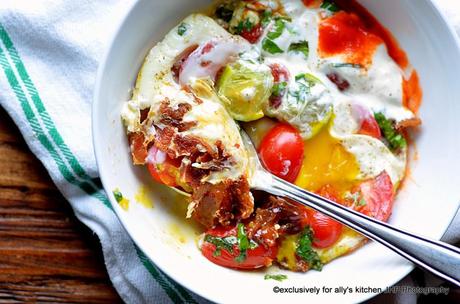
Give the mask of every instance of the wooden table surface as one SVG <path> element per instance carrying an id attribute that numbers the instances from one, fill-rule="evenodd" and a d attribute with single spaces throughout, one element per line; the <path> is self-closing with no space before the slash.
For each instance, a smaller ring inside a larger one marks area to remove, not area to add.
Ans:
<path id="1" fill-rule="evenodd" d="M 76 219 L 68 203 L 53 184 L 45 169 L 27 147 L 20 133 L 4 110 L 0 106 L 0 303 L 27 302 L 76 303 L 117 303 L 121 302 L 107 275 L 98 239 L 92 232 Z"/>

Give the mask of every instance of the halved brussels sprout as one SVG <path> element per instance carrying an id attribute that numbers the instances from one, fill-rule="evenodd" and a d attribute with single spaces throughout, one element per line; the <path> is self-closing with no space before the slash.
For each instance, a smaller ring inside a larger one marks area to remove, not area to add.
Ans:
<path id="1" fill-rule="evenodd" d="M 263 109 L 264 105 L 270 96 L 273 85 L 273 77 L 270 68 L 267 66 L 243 60 L 239 60 L 226 66 L 217 83 L 217 92 L 227 110 L 234 119 L 241 121 L 251 121 L 256 120 L 264 116 Z"/>

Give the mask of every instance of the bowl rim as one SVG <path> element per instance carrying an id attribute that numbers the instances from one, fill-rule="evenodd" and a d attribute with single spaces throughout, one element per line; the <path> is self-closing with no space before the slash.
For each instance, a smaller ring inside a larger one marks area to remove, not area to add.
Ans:
<path id="1" fill-rule="evenodd" d="M 115 205 L 116 203 L 113 198 L 106 189 L 108 189 L 106 179 L 100 169 L 100 165 L 103 153 L 99 144 L 99 136 L 97 130 L 97 122 L 100 116 L 98 109 L 101 92 L 101 86 L 102 80 L 107 69 L 109 58 L 119 34 L 126 25 L 127 21 L 131 18 L 133 13 L 142 2 L 141 0 L 136 0 L 129 8 L 112 34 L 100 60 L 97 72 L 92 101 L 91 112 L 91 123 L 92 141 L 96 162 L 102 185 L 117 217 L 129 236 L 132 240 L 152 263 L 171 279 L 184 287 L 188 290 L 206 299 L 217 303 L 218 301 L 199 291 L 196 291 L 190 288 L 188 283 L 179 276 L 171 272 L 162 265 L 155 263 L 154 259 L 149 256 L 144 249 L 143 242 L 137 238 L 135 233 L 134 235 L 119 210 Z M 449 34 L 455 45 L 458 56 L 460 59 L 460 38 L 453 25 L 449 20 L 436 1 L 432 0 L 422 0 L 429 6 L 431 11 L 439 17 Z M 446 233 L 448 228 L 454 220 L 455 216 L 460 210 L 460 200 L 452 217 L 440 231 L 443 232 L 433 239 L 440 240 Z M 394 278 L 389 286 L 393 286 L 409 274 L 415 267 L 413 264 L 409 264 L 406 270 L 402 271 L 400 276 Z M 380 293 L 366 293 L 360 300 L 364 302 L 378 295 Z"/>

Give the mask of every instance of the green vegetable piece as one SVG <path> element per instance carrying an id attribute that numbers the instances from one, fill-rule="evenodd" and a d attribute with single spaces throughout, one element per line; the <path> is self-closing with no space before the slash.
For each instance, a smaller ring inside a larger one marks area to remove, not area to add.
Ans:
<path id="1" fill-rule="evenodd" d="M 236 261 L 240 263 L 244 261 L 247 257 L 247 250 L 250 246 L 250 243 L 245 231 L 244 226 L 241 222 L 237 226 L 237 236 L 238 244 L 240 252 L 239 256 L 235 258 L 235 262 Z"/>
<path id="2" fill-rule="evenodd" d="M 313 232 L 310 227 L 306 227 L 302 233 L 300 234 L 296 250 L 296 255 L 301 258 L 309 264 L 310 268 L 320 271 L 322 270 L 323 264 L 320 259 L 318 253 L 312 249 Z"/>
<path id="3" fill-rule="evenodd" d="M 287 279 L 288 278 L 287 275 L 281 274 L 276 274 L 272 275 L 270 274 L 266 274 L 264 277 L 265 280 L 269 280 L 270 279 L 275 280 L 280 282 Z"/>
<path id="4" fill-rule="evenodd" d="M 121 192 L 117 189 L 116 188 L 113 192 L 114 197 L 117 202 L 119 203 L 123 200 L 123 196 Z"/>
<path id="5" fill-rule="evenodd" d="M 281 83 L 276 83 L 273 87 L 272 91 L 272 95 L 279 97 L 280 96 L 284 95 L 287 86 L 287 82 L 279 82 Z"/>
<path id="6" fill-rule="evenodd" d="M 321 8 L 328 10 L 331 12 L 338 12 L 340 9 L 337 5 L 333 0 L 324 0 L 322 4 L 321 3 Z"/>
<path id="7" fill-rule="evenodd" d="M 233 118 L 240 121 L 252 121 L 264 117 L 263 108 L 271 94 L 273 83 L 273 77 L 269 68 L 260 64 L 239 60 L 234 63 L 227 65 L 217 82 L 217 93 L 225 107 Z"/>
<path id="8" fill-rule="evenodd" d="M 233 253 L 233 245 L 237 243 L 237 239 L 234 237 L 227 237 L 223 238 L 217 237 L 210 235 L 205 235 L 204 241 L 212 244 L 216 246 L 216 249 L 212 255 L 216 257 L 221 255 L 221 250 L 223 249 L 228 251 L 229 253 Z"/>
<path id="9" fill-rule="evenodd" d="M 181 23 L 178 27 L 177 31 L 178 35 L 182 36 L 187 32 L 188 28 L 188 24 L 186 23 Z"/>
<path id="10" fill-rule="evenodd" d="M 281 19 L 277 19 L 275 22 L 273 29 L 269 32 L 267 33 L 267 37 L 272 40 L 277 38 L 281 36 L 285 28 L 285 24 L 283 20 Z"/>
<path id="11" fill-rule="evenodd" d="M 359 64 L 345 63 L 333 63 L 331 66 L 335 68 L 342 68 L 347 67 L 351 68 L 362 69 L 363 67 L 363 66 Z"/>
<path id="12" fill-rule="evenodd" d="M 239 22 L 237 26 L 234 29 L 234 33 L 236 34 L 240 34 L 244 31 L 248 32 L 251 31 L 254 26 L 254 24 L 247 18 L 244 20 Z"/>
<path id="13" fill-rule="evenodd" d="M 301 53 L 307 58 L 308 58 L 309 52 L 309 45 L 307 41 L 298 41 L 300 42 L 293 43 L 289 46 L 288 51 L 291 52 L 296 52 Z"/>
<path id="14" fill-rule="evenodd" d="M 267 52 L 271 54 L 283 53 L 283 50 L 274 42 L 270 39 L 268 38 L 264 38 L 262 42 L 262 49 Z"/>
<path id="15" fill-rule="evenodd" d="M 270 22 L 272 18 L 273 12 L 269 10 L 267 10 L 262 13 L 261 24 L 264 27 L 266 27 Z"/>
<path id="16" fill-rule="evenodd" d="M 308 86 L 313 86 L 318 83 L 322 83 L 320 79 L 313 75 L 309 73 L 302 73 L 304 74 L 299 74 L 295 76 L 295 80 L 297 81 L 304 80 L 310 85 Z"/>
<path id="17" fill-rule="evenodd" d="M 362 206 L 366 206 L 367 204 L 366 200 L 363 198 L 361 198 L 357 203 L 356 205 L 360 207 Z"/>
<path id="18" fill-rule="evenodd" d="M 394 127 L 393 123 L 388 119 L 381 113 L 375 113 L 374 116 L 386 140 L 388 146 L 392 152 L 396 152 L 401 149 L 407 146 L 406 140 L 402 134 L 397 131 Z"/>

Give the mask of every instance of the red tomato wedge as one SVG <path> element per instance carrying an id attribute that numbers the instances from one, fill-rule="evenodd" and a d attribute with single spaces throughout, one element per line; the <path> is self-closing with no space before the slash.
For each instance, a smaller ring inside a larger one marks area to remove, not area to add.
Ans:
<path id="1" fill-rule="evenodd" d="M 259 39 L 263 32 L 263 27 L 259 24 L 255 26 L 250 30 L 248 32 L 247 30 L 243 30 L 240 35 L 252 44 L 256 43 Z"/>
<path id="2" fill-rule="evenodd" d="M 360 129 L 358 130 L 358 134 L 366 135 L 379 139 L 381 138 L 381 131 L 379 126 L 377 122 L 373 116 L 369 115 L 362 120 Z"/>
<path id="3" fill-rule="evenodd" d="M 361 194 L 361 199 L 363 199 L 363 204 L 355 208 L 357 211 L 382 221 L 387 221 L 391 214 L 394 201 L 395 192 L 394 191 L 392 182 L 388 174 L 384 170 L 382 173 L 373 179 L 366 181 L 359 185 L 359 190 Z"/>
<path id="4" fill-rule="evenodd" d="M 178 169 L 180 165 L 180 161 L 171 159 L 166 153 L 160 150 L 153 145 L 149 150 L 147 160 L 147 167 L 151 175 L 157 182 L 173 187 L 177 186 L 176 177 L 178 173 Z"/>
<path id="5" fill-rule="evenodd" d="M 273 174 L 289 182 L 294 182 L 300 171 L 304 154 L 304 144 L 299 132 L 294 128 L 288 124 L 280 123 L 271 129 L 262 140 L 259 150 L 259 154 L 261 161 L 265 168 Z"/>
<path id="6" fill-rule="evenodd" d="M 260 245 L 253 249 L 248 249 L 246 252 L 246 257 L 243 261 L 238 261 L 237 257 L 241 254 L 238 245 L 234 244 L 231 252 L 223 248 L 218 251 L 216 245 L 206 241 L 206 236 L 201 247 L 202 253 L 207 259 L 216 264 L 224 267 L 247 270 L 251 270 L 271 265 L 277 254 L 277 246 L 267 247 Z M 208 231 L 205 235 L 222 239 L 228 237 L 236 237 L 237 233 L 237 227 L 218 227 Z"/>
<path id="7" fill-rule="evenodd" d="M 366 135 L 379 139 L 381 138 L 381 132 L 380 128 L 371 111 L 367 108 L 357 103 L 352 103 L 352 113 L 359 125 L 359 129 L 357 133 L 359 134 Z"/>
<path id="8" fill-rule="evenodd" d="M 339 238 L 342 232 L 343 225 L 329 217 L 315 210 L 309 209 L 308 218 L 309 224 L 313 231 L 313 246 L 317 248 L 325 248 L 329 247 L 335 243 Z M 328 184 L 319 190 L 318 194 L 325 198 L 326 198 L 335 202 L 338 202 L 337 196 L 334 190 Z"/>

